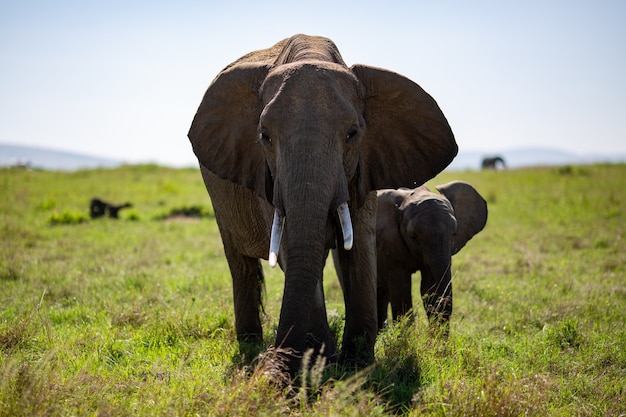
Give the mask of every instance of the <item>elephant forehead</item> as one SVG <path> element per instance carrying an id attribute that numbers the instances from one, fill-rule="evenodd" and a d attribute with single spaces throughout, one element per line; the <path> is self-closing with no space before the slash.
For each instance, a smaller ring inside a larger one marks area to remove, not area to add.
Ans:
<path id="1" fill-rule="evenodd" d="M 405 202 L 405 206 L 403 208 L 412 212 L 416 215 L 425 212 L 431 211 L 435 211 L 443 213 L 454 213 L 452 206 L 448 200 L 437 195 L 422 195 L 421 198 L 414 200 L 409 200 Z"/>
<path id="2" fill-rule="evenodd" d="M 305 105 L 324 104 L 328 105 L 345 100 L 355 104 L 358 100 L 359 80 L 346 68 L 336 63 L 321 62 L 295 63 L 278 66 L 271 71 L 261 87 L 261 95 L 265 104 L 278 100 L 287 102 L 304 103 Z"/>
<path id="3" fill-rule="evenodd" d="M 457 228 L 457 222 L 451 205 L 446 200 L 435 198 L 429 198 L 418 203 L 409 204 L 404 210 L 403 221 L 407 230 L 411 230 L 416 232 L 425 236 L 431 233 L 443 233 L 446 229 L 451 236 Z"/>

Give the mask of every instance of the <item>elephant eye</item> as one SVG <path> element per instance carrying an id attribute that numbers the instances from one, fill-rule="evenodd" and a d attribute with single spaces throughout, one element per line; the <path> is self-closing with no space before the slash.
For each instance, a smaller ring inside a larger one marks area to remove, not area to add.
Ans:
<path id="1" fill-rule="evenodd" d="M 356 138 L 358 134 L 358 130 L 356 125 L 352 125 L 348 131 L 347 135 L 346 136 L 346 141 L 350 141 Z"/>
<path id="2" fill-rule="evenodd" d="M 272 144 L 272 140 L 265 130 L 262 130 L 259 134 L 258 140 L 263 144 L 268 146 Z"/>

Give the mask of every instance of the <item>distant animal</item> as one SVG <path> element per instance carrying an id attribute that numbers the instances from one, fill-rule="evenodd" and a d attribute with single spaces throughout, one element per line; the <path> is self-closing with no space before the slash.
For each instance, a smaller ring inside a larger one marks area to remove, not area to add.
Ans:
<path id="1" fill-rule="evenodd" d="M 13 162 L 12 166 L 13 168 L 24 169 L 28 170 L 32 169 L 32 162 L 26 159 L 19 158 Z"/>
<path id="2" fill-rule="evenodd" d="M 506 165 L 504 160 L 501 156 L 498 156 L 494 157 L 488 157 L 484 158 L 481 165 L 482 169 L 494 169 L 494 170 L 498 169 L 498 164 L 502 169 L 506 169 Z"/>
<path id="3" fill-rule="evenodd" d="M 430 324 L 446 325 L 442 329 L 447 330 L 452 311 L 451 259 L 472 237 L 483 229 L 486 224 L 488 211 L 486 202 L 473 186 L 465 182 L 455 181 L 435 187 L 441 194 L 430 191 L 426 186 L 410 189 L 388 189 L 378 191 L 378 206 L 376 230 L 378 329 L 382 329 L 387 319 L 388 306 L 390 302 L 394 321 L 406 314 L 412 314 L 411 275 L 417 271 L 421 271 L 421 296 Z"/>
<path id="4" fill-rule="evenodd" d="M 375 244 L 376 189 L 420 184 L 436 175 L 451 162 L 457 152 L 457 146 L 448 122 L 433 98 L 414 82 L 394 72 L 365 65 L 346 66 L 336 46 L 330 39 L 296 34 L 267 49 L 249 53 L 218 74 L 206 92 L 195 116 L 188 135 L 200 165 L 203 178 L 212 202 L 232 277 L 236 333 L 240 342 L 263 342 L 260 315 L 264 275 L 259 259 L 269 259 L 271 267 L 279 263 L 285 274 L 281 311 L 275 337 L 275 344 L 283 349 L 290 372 L 295 373 L 307 348 L 324 348 L 323 354 L 332 358 L 336 351 L 334 337 L 327 320 L 322 281 L 325 261 L 330 247 L 337 247 L 343 274 L 342 287 L 345 305 L 345 322 L 341 360 L 359 365 L 373 361 L 375 339 L 377 334 Z"/>
<path id="5" fill-rule="evenodd" d="M 119 218 L 118 214 L 121 209 L 129 207 L 132 207 L 132 204 L 128 202 L 120 205 L 115 205 L 97 198 L 92 198 L 90 206 L 90 214 L 91 218 L 98 218 L 107 215 L 111 218 Z"/>

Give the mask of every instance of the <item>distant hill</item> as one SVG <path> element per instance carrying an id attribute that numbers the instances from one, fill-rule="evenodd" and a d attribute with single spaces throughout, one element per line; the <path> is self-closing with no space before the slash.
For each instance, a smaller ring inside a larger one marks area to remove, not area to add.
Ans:
<path id="1" fill-rule="evenodd" d="M 499 156 L 503 158 L 506 164 L 507 168 L 517 168 L 531 166 L 547 166 L 580 165 L 598 163 L 622 163 L 626 162 L 626 154 L 588 154 L 582 155 L 561 150 L 546 148 L 521 148 L 517 149 L 504 150 L 500 152 L 487 152 L 472 150 L 466 151 L 460 150 L 456 158 L 449 166 L 446 170 L 465 170 L 470 169 L 474 170 L 481 169 L 482 158 Z"/>
<path id="2" fill-rule="evenodd" d="M 0 166 L 22 166 L 37 169 L 69 171 L 81 169 L 98 168 L 110 168 L 122 165 L 122 161 L 97 157 L 83 154 L 56 150 L 45 148 L 7 144 L 0 144 Z"/>
<path id="3" fill-rule="evenodd" d="M 626 154 L 615 154 L 611 155 L 595 154 L 581 155 L 556 149 L 542 148 L 521 148 L 496 152 L 487 152 L 472 150 L 462 150 L 446 170 L 479 170 L 483 157 L 501 156 L 505 161 L 508 168 L 517 168 L 527 166 L 547 166 L 576 165 L 596 163 L 626 163 Z M 14 166 L 23 165 L 37 169 L 70 171 L 80 169 L 85 169 L 103 167 L 110 168 L 122 165 L 124 161 L 102 158 L 83 154 L 43 148 L 6 144 L 0 144 L 0 166 Z"/>

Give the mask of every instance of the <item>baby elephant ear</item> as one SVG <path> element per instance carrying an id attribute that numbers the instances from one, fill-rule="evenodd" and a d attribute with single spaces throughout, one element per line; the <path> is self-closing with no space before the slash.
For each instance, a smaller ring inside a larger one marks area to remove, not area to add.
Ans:
<path id="1" fill-rule="evenodd" d="M 264 198 L 266 194 L 266 183 L 265 160 L 261 147 L 257 143 L 257 128 L 261 107 L 258 91 L 268 72 L 270 66 L 263 64 L 251 63 L 234 65 L 221 72 L 209 86 L 196 113 L 188 134 L 189 139 L 200 164 L 221 178 L 229 180 L 251 189 Z"/>
<path id="2" fill-rule="evenodd" d="M 402 187 L 415 188 L 436 175 L 448 165 L 456 155 L 458 150 L 454 136 L 446 118 L 434 99 L 418 85 L 406 77 L 387 70 L 363 65 L 354 65 L 351 69 L 365 89 L 364 115 L 366 126 L 366 131 L 362 147 L 363 164 L 362 173 L 363 186 L 366 192 L 373 189 L 394 188 Z"/>
<path id="3" fill-rule="evenodd" d="M 457 253 L 471 238 L 485 227 L 488 214 L 487 203 L 472 185 L 459 181 L 454 181 L 434 187 L 448 199 L 453 207 L 455 216 L 457 220 L 457 231 L 453 241 L 452 254 Z"/>

